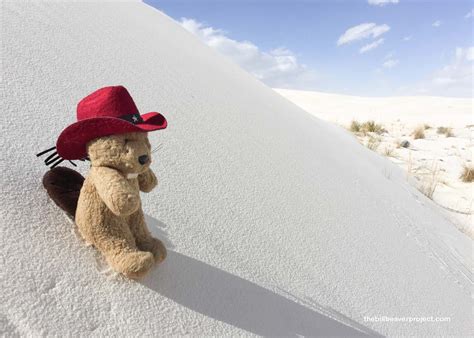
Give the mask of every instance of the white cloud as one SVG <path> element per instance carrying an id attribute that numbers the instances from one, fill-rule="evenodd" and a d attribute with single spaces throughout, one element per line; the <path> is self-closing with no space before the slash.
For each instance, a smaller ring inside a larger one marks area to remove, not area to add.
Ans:
<path id="1" fill-rule="evenodd" d="M 464 50 L 465 56 L 467 61 L 474 61 L 474 47 L 472 46 Z M 462 59 L 463 50 L 462 48 L 458 48 L 457 51 L 457 55 L 461 57 Z"/>
<path id="2" fill-rule="evenodd" d="M 405 36 L 403 39 L 403 41 L 410 41 L 412 38 L 411 34 L 410 36 Z"/>
<path id="3" fill-rule="evenodd" d="M 429 79 L 418 86 L 418 91 L 434 95 L 467 96 L 473 96 L 474 92 L 473 86 L 474 78 L 473 70 L 474 64 L 474 46 L 464 48 L 459 47 L 455 49 L 453 58 L 451 62 L 433 73 Z"/>
<path id="4" fill-rule="evenodd" d="M 239 41 L 229 38 L 224 31 L 208 26 L 192 19 L 182 18 L 180 24 L 187 30 L 194 34 L 205 43 L 223 55 L 228 57 L 250 73 L 269 86 L 283 88 L 307 89 L 314 88 L 316 81 L 316 76 L 315 72 L 299 62 L 296 55 L 291 51 L 285 48 L 278 48 L 268 51 L 262 51 L 254 43 L 247 41 Z"/>
<path id="5" fill-rule="evenodd" d="M 383 44 L 384 40 L 385 39 L 381 38 L 371 43 L 365 45 L 361 48 L 359 49 L 359 53 L 361 53 L 362 54 L 367 52 L 378 47 L 379 45 Z"/>
<path id="6" fill-rule="evenodd" d="M 378 25 L 374 23 L 363 23 L 356 26 L 347 29 L 345 33 L 338 38 L 337 44 L 338 46 L 349 43 L 355 41 L 372 37 L 372 38 L 376 38 L 390 30 L 390 28 L 387 24 Z"/>
<path id="7" fill-rule="evenodd" d="M 467 19 L 474 17 L 474 9 L 471 9 L 471 11 L 467 13 L 464 17 Z"/>
<path id="8" fill-rule="evenodd" d="M 389 68 L 389 69 L 394 67 L 398 65 L 399 64 L 399 60 L 390 58 L 389 59 L 385 61 L 382 65 L 384 68 Z"/>
<path id="9" fill-rule="evenodd" d="M 383 6 L 387 4 L 394 3 L 392 4 L 396 4 L 400 1 L 398 0 L 368 0 L 368 4 L 373 5 L 379 6 Z"/>
<path id="10" fill-rule="evenodd" d="M 434 27 L 438 27 L 441 26 L 442 22 L 439 20 L 438 20 L 432 23 L 433 28 Z"/>

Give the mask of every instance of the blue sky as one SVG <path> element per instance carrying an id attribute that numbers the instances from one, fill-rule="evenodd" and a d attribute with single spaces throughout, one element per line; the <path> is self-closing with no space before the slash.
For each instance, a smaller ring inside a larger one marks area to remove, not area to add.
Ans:
<path id="1" fill-rule="evenodd" d="M 163 1 L 145 1 L 169 15 L 217 51 L 229 57 L 270 86 L 275 87 L 312 90 L 368 96 L 419 95 L 472 96 L 474 49 L 473 45 L 474 2 L 461 0 L 415 1 L 402 0 L 286 1 L 223 1 L 185 0 Z"/>

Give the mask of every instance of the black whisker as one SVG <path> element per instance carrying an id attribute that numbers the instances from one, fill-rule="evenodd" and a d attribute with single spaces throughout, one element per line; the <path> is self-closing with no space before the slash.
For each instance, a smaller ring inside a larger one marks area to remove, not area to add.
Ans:
<path id="1" fill-rule="evenodd" d="M 47 166 L 51 164 L 59 159 L 63 159 L 58 155 L 56 157 L 48 159 L 47 158 L 44 162 Z"/>
<path id="2" fill-rule="evenodd" d="M 50 155 L 46 158 L 44 162 L 46 163 L 46 162 L 50 161 L 53 157 L 58 156 L 60 156 L 56 153 L 58 152 L 54 152 L 54 153 Z"/>
<path id="3" fill-rule="evenodd" d="M 64 159 L 55 151 L 56 147 L 52 147 L 48 149 L 47 149 L 36 154 L 37 158 L 43 155 L 53 151 L 53 153 L 49 154 L 48 155 L 44 161 L 45 165 L 50 167 L 52 169 L 67 159 Z M 78 160 L 82 161 L 90 161 L 89 157 L 87 156 Z M 71 160 L 67 160 L 69 163 L 75 167 L 78 165 Z"/>
<path id="4" fill-rule="evenodd" d="M 52 169 L 56 167 L 58 165 L 64 161 L 65 160 L 59 157 L 59 160 L 53 164 L 52 164 L 50 168 Z"/>
<path id="5" fill-rule="evenodd" d="M 158 151 L 162 148 L 162 146 L 164 145 L 160 144 L 158 146 L 154 148 L 151 152 L 152 154 Z"/>
<path id="6" fill-rule="evenodd" d="M 50 148 L 45 150 L 40 152 L 41 153 L 36 154 L 37 157 L 39 157 L 46 153 L 47 153 L 55 149 L 56 149 L 56 147 L 52 147 Z"/>

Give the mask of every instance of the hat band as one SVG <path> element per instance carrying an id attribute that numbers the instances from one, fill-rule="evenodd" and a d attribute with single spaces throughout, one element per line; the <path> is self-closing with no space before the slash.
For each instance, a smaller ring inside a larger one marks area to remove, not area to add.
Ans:
<path id="1" fill-rule="evenodd" d="M 139 113 L 134 113 L 136 114 L 128 114 L 120 116 L 119 118 L 124 120 L 133 124 L 141 123 L 144 121 Z"/>

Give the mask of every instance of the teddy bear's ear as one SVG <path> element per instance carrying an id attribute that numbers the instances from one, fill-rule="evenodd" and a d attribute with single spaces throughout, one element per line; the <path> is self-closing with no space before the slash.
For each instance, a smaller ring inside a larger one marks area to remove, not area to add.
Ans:
<path id="1" fill-rule="evenodd" d="M 48 155 L 44 161 L 44 163 L 52 169 L 54 168 L 65 160 L 57 154 L 56 147 L 52 147 L 48 149 L 47 149 L 36 154 L 37 157 L 39 157 L 46 154 L 51 152 L 52 153 Z M 79 160 L 82 161 L 88 160 L 89 162 L 89 157 L 85 157 Z M 77 166 L 73 161 L 69 160 L 68 160 L 73 166 L 77 167 Z"/>

